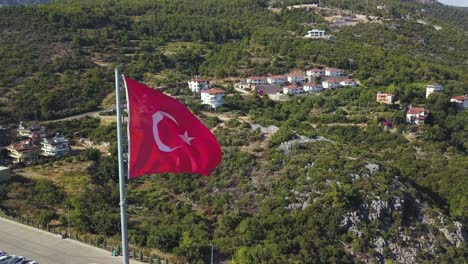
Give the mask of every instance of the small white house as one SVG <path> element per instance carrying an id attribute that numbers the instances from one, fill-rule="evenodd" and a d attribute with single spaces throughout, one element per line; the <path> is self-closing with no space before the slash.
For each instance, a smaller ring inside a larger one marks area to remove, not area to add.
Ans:
<path id="1" fill-rule="evenodd" d="M 304 89 L 303 91 L 302 87 L 295 85 L 291 85 L 283 87 L 283 93 L 286 94 L 292 95 L 296 94 L 300 94 L 304 92 Z"/>
<path id="2" fill-rule="evenodd" d="M 317 83 L 307 83 L 303 85 L 303 89 L 305 92 L 316 93 L 322 91 L 323 89 L 322 85 L 321 85 Z"/>
<path id="3" fill-rule="evenodd" d="M 415 124 L 419 125 L 420 124 L 424 124 L 427 117 L 429 113 L 429 111 L 423 108 L 417 107 L 410 107 L 407 112 L 406 117 L 406 123 L 411 124 Z"/>
<path id="4" fill-rule="evenodd" d="M 468 95 L 463 95 L 465 96 L 456 96 L 451 98 L 450 102 L 456 103 L 460 109 L 468 109 Z"/>
<path id="5" fill-rule="evenodd" d="M 191 91 L 197 93 L 198 93 L 206 89 L 208 89 L 208 81 L 197 77 L 193 79 L 191 79 L 188 83 L 188 85 Z"/>
<path id="6" fill-rule="evenodd" d="M 330 77 L 336 77 L 343 76 L 344 72 L 342 69 L 334 68 L 326 68 L 325 71 L 325 76 Z"/>
<path id="7" fill-rule="evenodd" d="M 312 39 L 319 38 L 324 38 L 326 37 L 325 30 L 313 29 L 311 31 L 310 29 L 304 37 L 307 38 L 314 38 Z"/>
<path id="8" fill-rule="evenodd" d="M 69 153 L 70 151 L 69 141 L 59 134 L 56 134 L 54 137 L 49 139 L 45 138 L 40 142 L 42 146 L 41 151 L 43 156 L 54 157 L 58 157 L 63 156 Z"/>
<path id="9" fill-rule="evenodd" d="M 225 93 L 223 90 L 219 89 L 209 89 L 201 92 L 201 99 L 203 104 L 205 104 L 209 105 L 213 108 L 217 108 L 223 105 L 224 103 L 224 97 Z"/>
<path id="10" fill-rule="evenodd" d="M 301 83 L 305 81 L 305 76 L 302 74 L 288 74 L 287 77 L 287 81 L 291 83 Z"/>
<path id="11" fill-rule="evenodd" d="M 345 80 L 340 80 L 340 85 L 345 86 L 349 86 L 353 87 L 357 86 L 357 84 L 355 80 L 351 79 L 343 79 Z"/>
<path id="12" fill-rule="evenodd" d="M 340 88 L 341 86 L 340 81 L 336 79 L 329 79 L 322 81 L 322 84 L 323 88 L 327 89 L 331 89 Z"/>
<path id="13" fill-rule="evenodd" d="M 443 92 L 444 87 L 441 85 L 437 84 L 433 84 L 431 85 L 427 85 L 426 88 L 426 98 L 428 98 L 430 94 L 434 93 L 435 92 Z"/>
<path id="14" fill-rule="evenodd" d="M 318 78 L 316 77 L 321 77 L 325 76 L 325 71 L 324 69 L 314 68 L 312 69 L 310 69 L 306 71 L 306 75 L 309 77 L 313 77 Z"/>
<path id="15" fill-rule="evenodd" d="M 252 76 L 246 79 L 247 83 L 247 84 L 254 85 L 264 85 L 266 80 L 265 79 L 267 78 L 256 76 Z"/>
<path id="16" fill-rule="evenodd" d="M 275 76 L 271 76 L 267 77 L 267 82 L 268 84 L 279 85 L 283 84 L 287 82 L 287 77 L 283 75 L 273 75 Z"/>

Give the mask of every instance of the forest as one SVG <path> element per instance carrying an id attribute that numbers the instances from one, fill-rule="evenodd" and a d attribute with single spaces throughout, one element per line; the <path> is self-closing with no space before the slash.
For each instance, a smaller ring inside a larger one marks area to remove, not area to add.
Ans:
<path id="1" fill-rule="evenodd" d="M 245 263 L 403 262 L 401 252 L 417 249 L 412 260 L 419 263 L 464 263 L 468 256 L 467 238 L 459 244 L 445 235 L 468 227 L 468 155 L 468 111 L 462 111 L 449 101 L 452 96 L 468 94 L 467 47 L 467 11 L 451 7 L 396 1 L 320 0 L 322 6 L 381 18 L 382 23 L 365 23 L 349 27 L 335 27 L 327 23 L 320 12 L 285 8 L 293 4 L 314 3 L 319 1 L 213 0 L 190 1 L 138 0 L 56 1 L 44 5 L 0 7 L 0 125 L 10 125 L 24 120 L 46 121 L 98 109 L 113 89 L 113 66 L 120 66 L 124 73 L 151 86 L 170 86 L 168 92 L 182 100 L 214 133 L 222 146 L 223 161 L 211 176 L 165 174 L 128 181 L 130 243 L 134 247 L 171 254 L 174 260 L 202 263 L 208 259 L 211 244 L 215 246 L 217 260 Z M 108 156 L 92 148 L 60 161 L 38 162 L 30 169 L 40 173 L 66 164 L 85 168 L 65 173 L 60 178 L 33 180 L 20 176 L 9 184 L 0 184 L 0 208 L 6 213 L 23 217 L 36 215 L 43 226 L 54 221 L 67 224 L 62 208 L 70 207 L 70 221 L 75 232 L 119 240 L 119 224 L 115 123 L 103 124 L 97 117 L 77 120 L 47 123 L 48 129 L 72 138 L 76 131 L 96 142 L 111 142 Z M 343 68 L 362 84 L 359 88 L 330 91 L 314 96 L 301 97 L 285 102 L 274 102 L 266 97 L 252 96 L 243 97 L 233 91 L 231 79 L 224 83 L 228 91 L 225 106 L 208 114 L 197 98 L 179 85 L 197 74 L 210 79 L 234 78 L 239 79 L 252 75 L 280 74 L 295 69 L 303 70 L 318 66 Z M 404 113 L 409 105 L 423 105 L 431 112 L 428 124 L 418 127 L 404 125 Z M 301 39 L 311 25 L 326 30 L 336 37 L 335 41 Z M 400 106 L 379 105 L 374 100 L 378 91 L 395 93 Z M 425 85 L 434 83 L 444 84 L 444 92 L 425 98 Z M 278 127 L 274 134 L 252 128 L 252 124 Z M 389 131 L 382 126 L 385 119 L 393 122 L 393 128 Z M 285 145 L 303 137 L 309 139 L 301 143 Z M 385 3 L 386 11 L 375 8 Z M 215 115 L 229 116 L 227 121 Z"/>

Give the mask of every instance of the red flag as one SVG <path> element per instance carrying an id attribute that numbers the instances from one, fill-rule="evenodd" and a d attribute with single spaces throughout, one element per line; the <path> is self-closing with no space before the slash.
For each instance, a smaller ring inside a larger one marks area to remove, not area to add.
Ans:
<path id="1" fill-rule="evenodd" d="M 213 134 L 181 103 L 175 99 L 124 76 L 127 92 L 129 111 L 129 175 L 130 179 L 146 174 L 153 174 L 169 172 L 178 173 L 197 173 L 207 176 L 218 166 L 221 160 L 221 151 L 220 146 Z"/>

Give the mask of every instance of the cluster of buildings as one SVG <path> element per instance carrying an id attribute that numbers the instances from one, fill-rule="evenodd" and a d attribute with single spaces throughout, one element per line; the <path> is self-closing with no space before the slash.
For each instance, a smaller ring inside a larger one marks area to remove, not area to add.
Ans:
<path id="1" fill-rule="evenodd" d="M 325 30 L 313 29 L 306 32 L 308 33 L 303 37 L 313 39 L 320 39 L 335 40 L 335 37 L 331 35 L 326 34 Z"/>
<path id="2" fill-rule="evenodd" d="M 215 109 L 222 106 L 224 103 L 224 97 L 225 93 L 224 90 L 218 89 L 210 88 L 207 80 L 196 77 L 187 82 L 190 90 L 195 93 L 200 93 L 201 99 L 203 104 L 209 105 L 210 107 Z"/>
<path id="3" fill-rule="evenodd" d="M 252 76 L 242 81 L 238 84 L 238 88 L 246 90 L 252 90 L 261 95 L 268 94 L 276 94 L 281 93 L 290 95 L 306 93 L 318 93 L 326 89 L 336 89 L 347 86 L 354 87 L 358 85 L 356 81 L 345 76 L 344 70 L 335 68 L 328 68 L 322 69 L 318 68 L 308 69 L 305 73 L 293 73 L 285 75 L 276 75 L 263 77 L 261 76 Z"/>
<path id="4" fill-rule="evenodd" d="M 44 127 L 36 124 L 31 125 L 27 125 L 22 122 L 19 123 L 18 129 L 14 130 L 6 128 L 0 128 L 0 148 L 3 147 L 8 151 L 8 155 L 13 161 L 13 163 L 18 163 L 23 162 L 27 163 L 36 161 L 40 156 L 47 157 L 60 157 L 68 154 L 70 151 L 69 141 L 59 134 L 57 133 L 50 137 L 48 136 Z"/>
<path id="5" fill-rule="evenodd" d="M 419 125 L 425 123 L 428 115 L 429 115 L 429 111 L 427 109 L 420 107 L 414 107 L 410 106 L 406 113 L 406 117 L 405 120 L 407 124 L 414 124 Z M 468 95 L 463 95 L 461 96 L 455 96 L 450 99 L 450 102 L 455 103 L 460 110 L 468 109 Z M 376 98 L 377 102 L 386 104 L 390 105 L 394 104 L 395 95 L 390 93 L 384 93 L 378 92 Z M 426 98 L 428 98 L 430 94 L 435 93 L 442 93 L 444 89 L 443 85 L 437 84 L 431 84 L 426 86 Z"/>

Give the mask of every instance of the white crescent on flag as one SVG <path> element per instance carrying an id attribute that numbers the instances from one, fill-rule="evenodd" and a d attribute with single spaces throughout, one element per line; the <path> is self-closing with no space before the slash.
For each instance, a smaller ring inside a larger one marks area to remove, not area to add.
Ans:
<path id="1" fill-rule="evenodd" d="M 177 121 L 174 117 L 167 113 L 163 111 L 156 111 L 158 112 L 154 113 L 152 117 L 153 121 L 153 136 L 157 146 L 159 150 L 163 151 L 164 152 L 171 152 L 178 148 L 182 147 L 180 146 L 176 146 L 171 148 L 162 142 L 160 136 L 159 137 L 158 125 L 162 120 L 165 116 L 171 120 L 176 124 L 179 126 L 178 122 Z M 184 134 L 179 134 L 179 136 L 186 144 L 191 145 L 191 141 L 195 138 L 193 137 L 189 137 L 187 132 L 186 130 Z"/>

